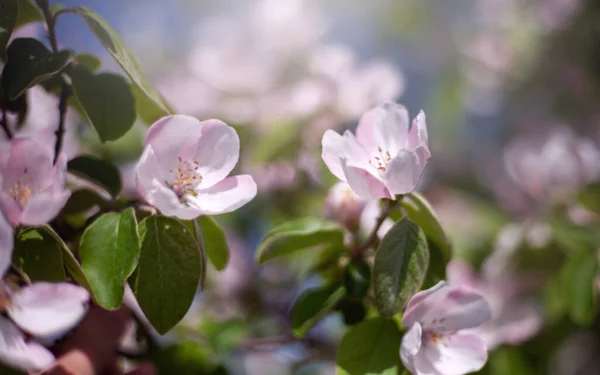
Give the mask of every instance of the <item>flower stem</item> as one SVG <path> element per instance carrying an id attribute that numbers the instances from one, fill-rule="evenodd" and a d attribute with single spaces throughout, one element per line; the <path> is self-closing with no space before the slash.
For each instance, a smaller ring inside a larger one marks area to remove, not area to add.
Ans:
<path id="1" fill-rule="evenodd" d="M 379 216 L 377 218 L 374 226 L 370 234 L 363 244 L 359 247 L 355 253 L 362 254 L 366 250 L 375 244 L 379 230 L 384 221 L 388 218 L 389 214 L 395 209 L 402 200 L 403 196 L 398 196 L 395 200 L 387 199 L 383 199 L 383 206 Z"/>

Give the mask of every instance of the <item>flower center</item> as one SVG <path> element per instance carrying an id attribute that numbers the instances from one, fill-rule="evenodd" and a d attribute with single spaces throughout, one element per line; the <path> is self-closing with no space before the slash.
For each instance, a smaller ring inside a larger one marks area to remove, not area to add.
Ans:
<path id="1" fill-rule="evenodd" d="M 386 171 L 387 169 L 388 164 L 391 160 L 391 156 L 389 151 L 384 152 L 382 148 L 378 146 L 378 152 L 376 156 L 374 158 L 369 161 L 371 165 L 375 167 L 377 169 L 382 173 Z"/>
<path id="2" fill-rule="evenodd" d="M 435 345 L 442 344 L 447 347 L 448 345 L 448 338 L 446 335 L 436 332 L 424 332 L 423 336 L 425 340 L 430 342 L 434 344 Z"/>
<path id="3" fill-rule="evenodd" d="M 195 188 L 202 180 L 202 176 L 197 171 L 199 168 L 199 162 L 195 160 L 191 162 L 184 160 L 180 157 L 178 157 L 180 163 L 180 167 L 173 170 L 169 170 L 175 177 L 173 182 L 167 184 L 176 195 L 182 200 L 187 193 L 193 196 L 197 195 Z"/>

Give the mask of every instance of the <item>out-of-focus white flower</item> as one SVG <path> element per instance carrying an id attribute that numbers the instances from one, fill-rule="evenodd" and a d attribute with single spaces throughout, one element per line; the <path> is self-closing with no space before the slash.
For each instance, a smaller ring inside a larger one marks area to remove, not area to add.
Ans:
<path id="1" fill-rule="evenodd" d="M 347 183 L 341 182 L 337 182 L 330 190 L 325 203 L 325 217 L 337 221 L 353 232 L 358 230 L 361 215 L 366 203 L 366 201 L 355 193 Z"/>

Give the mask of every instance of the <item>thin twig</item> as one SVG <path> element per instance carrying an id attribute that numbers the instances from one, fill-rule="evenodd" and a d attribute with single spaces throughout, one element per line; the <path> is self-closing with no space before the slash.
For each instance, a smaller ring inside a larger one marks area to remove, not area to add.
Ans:
<path id="1" fill-rule="evenodd" d="M 24 270 L 17 266 L 13 263 L 11 263 L 11 267 L 15 272 L 22 280 L 24 282 L 28 285 L 31 285 L 32 283 L 31 279 L 29 277 L 24 271 Z"/>
<path id="2" fill-rule="evenodd" d="M 57 21 L 57 20 L 60 15 L 72 13 L 70 14 L 76 14 L 76 10 L 73 8 L 64 8 L 55 12 L 53 16 L 53 21 L 55 25 Z"/>
<path id="3" fill-rule="evenodd" d="M 55 27 L 55 23 L 56 19 L 53 17 L 50 9 L 48 0 L 36 0 L 36 3 L 42 12 L 47 25 L 48 39 L 50 43 L 52 49 L 54 53 L 58 53 L 58 44 L 56 36 Z"/>
<path id="4" fill-rule="evenodd" d="M 8 126 L 8 123 L 6 113 L 6 109 L 5 111 L 3 108 L 2 113 L 1 125 L 8 138 L 10 139 L 12 138 L 12 134 Z"/>
<path id="5" fill-rule="evenodd" d="M 67 108 L 67 104 L 68 98 L 70 94 L 70 87 L 64 82 L 61 87 L 60 101 L 58 106 L 59 110 L 59 121 L 57 129 L 55 133 L 56 135 L 54 164 L 57 160 L 62 148 L 63 141 L 65 130 L 65 120 Z"/>

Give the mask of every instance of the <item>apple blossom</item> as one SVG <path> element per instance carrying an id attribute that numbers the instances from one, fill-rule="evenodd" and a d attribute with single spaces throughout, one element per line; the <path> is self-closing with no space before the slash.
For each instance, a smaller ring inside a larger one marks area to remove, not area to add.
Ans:
<path id="1" fill-rule="evenodd" d="M 137 191 L 150 204 L 154 206 L 167 216 L 173 216 L 186 220 L 192 219 L 202 215 L 212 215 L 230 212 L 242 206 L 254 198 L 257 192 L 256 184 L 250 175 L 227 176 L 236 165 L 239 155 L 239 138 L 233 128 L 218 120 L 208 120 L 201 122 L 193 117 L 181 115 L 163 117 L 152 125 L 146 137 L 146 148 L 135 169 Z"/>
<path id="2" fill-rule="evenodd" d="M 326 131 L 322 140 L 322 158 L 332 173 L 341 180 L 348 183 L 354 192 L 366 199 L 392 198 L 396 195 L 409 193 L 415 189 L 418 184 L 424 168 L 430 156 L 425 118 L 425 114 L 421 111 L 414 121 L 409 131 L 408 111 L 402 106 L 394 103 L 386 103 L 366 112 L 362 117 L 356 130 L 356 136 L 349 131 L 345 132 L 343 136 L 331 130 Z"/>
<path id="3" fill-rule="evenodd" d="M 408 330 L 403 337 L 400 352 L 400 356 L 405 366 L 413 375 L 461 375 L 481 369 L 487 360 L 487 349 L 483 339 L 473 334 L 461 332 L 466 329 L 477 327 L 490 319 L 491 314 L 490 307 L 483 297 L 468 288 L 452 285 L 442 281 L 433 287 L 415 294 L 409 302 L 403 316 L 402 322 Z"/>
<path id="4" fill-rule="evenodd" d="M 66 165 L 66 157 L 62 153 L 53 166 L 54 150 L 49 145 L 37 139 L 31 138 L 16 138 L 11 141 L 7 158 L 0 166 L 1 187 L 0 192 L 0 205 L 8 220 L 14 225 L 22 224 L 36 226 L 45 224 L 55 217 L 65 204 L 70 195 L 70 191 L 65 189 Z"/>
<path id="5" fill-rule="evenodd" d="M 488 301 L 491 309 L 491 319 L 484 324 L 469 331 L 476 334 L 484 340 L 489 351 L 502 344 L 518 345 L 533 337 L 541 329 L 542 323 L 541 312 L 535 301 L 525 298 L 524 291 L 525 281 L 508 271 L 493 277 L 485 273 L 480 276 L 475 273 L 469 264 L 461 260 L 453 259 L 447 266 L 448 280 L 452 283 L 466 287 L 478 292 Z"/>
<path id="6" fill-rule="evenodd" d="M 360 218 L 366 203 L 366 201 L 356 194 L 347 183 L 341 182 L 337 182 L 330 190 L 325 203 L 325 217 L 336 221 L 342 224 L 351 231 L 355 231 L 359 229 Z"/>

